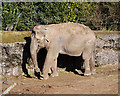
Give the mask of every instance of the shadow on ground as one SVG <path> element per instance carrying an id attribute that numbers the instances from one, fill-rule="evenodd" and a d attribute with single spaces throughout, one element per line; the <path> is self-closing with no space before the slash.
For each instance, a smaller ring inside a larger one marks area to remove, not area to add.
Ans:
<path id="1" fill-rule="evenodd" d="M 80 74 L 76 71 L 74 70 L 76 69 L 80 70 L 84 73 L 84 69 L 82 69 L 83 63 L 84 62 L 82 58 L 82 56 L 74 57 L 76 56 L 71 56 L 60 54 L 59 55 L 57 62 L 57 66 L 60 68 L 66 68 L 66 71 L 71 72 L 72 72 L 79 75 L 84 75 L 82 74 Z M 31 78 L 31 76 L 30 76 L 26 67 L 26 64 L 29 64 L 28 60 L 29 61 L 31 57 L 30 52 L 30 45 L 31 39 L 32 38 L 28 37 L 23 38 L 26 40 L 26 43 L 23 49 L 22 65 L 22 69 L 25 74 L 27 75 L 27 77 Z M 41 49 L 40 49 L 37 55 L 37 57 L 38 65 L 41 71 L 42 71 L 45 59 L 47 52 L 48 51 L 44 48 L 43 48 Z M 35 72 L 35 75 L 38 77 L 40 77 L 39 73 Z"/>

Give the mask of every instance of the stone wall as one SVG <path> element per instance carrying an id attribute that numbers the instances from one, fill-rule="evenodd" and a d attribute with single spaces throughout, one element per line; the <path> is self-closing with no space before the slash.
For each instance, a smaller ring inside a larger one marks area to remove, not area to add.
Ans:
<path id="1" fill-rule="evenodd" d="M 0 44 L 0 45 L 2 48 L 2 58 L 1 62 L 2 70 L 1 70 L 3 75 L 7 75 L 5 74 L 10 75 L 18 75 L 19 71 L 21 68 L 20 68 L 22 60 L 23 49 L 23 45 L 24 47 L 25 43 L 6 43 L 4 44 Z"/>
<path id="2" fill-rule="evenodd" d="M 0 59 L 2 59 L 0 65 L 1 63 L 0 67 L 1 66 L 0 74 L 5 75 L 19 75 L 25 71 L 27 70 L 23 68 L 23 70 L 22 71 L 22 66 L 24 67 L 28 66 L 26 67 L 30 70 L 27 71 L 32 71 L 33 73 L 32 67 L 31 60 L 29 60 L 30 56 L 30 48 L 29 50 L 30 44 L 30 38 L 28 38 L 30 37 L 26 38 L 27 43 L 23 42 L 10 43 L 0 44 L 0 48 L 3 50 L 0 50 L 2 54 L 2 58 Z M 95 57 L 96 55 L 95 59 L 96 65 L 114 64 L 118 64 L 118 58 L 120 58 L 120 34 L 96 34 L 97 39 L 96 40 L 96 50 Z M 42 55 L 39 59 L 40 61 L 40 59 L 44 61 L 46 53 L 44 50 L 41 54 Z M 45 56 L 44 57 L 44 58 L 41 57 Z"/>
<path id="3" fill-rule="evenodd" d="M 120 56 L 120 34 L 96 34 L 97 37 L 96 42 L 96 62 L 98 65 L 113 64 L 117 64 L 119 59 L 118 57 Z"/>

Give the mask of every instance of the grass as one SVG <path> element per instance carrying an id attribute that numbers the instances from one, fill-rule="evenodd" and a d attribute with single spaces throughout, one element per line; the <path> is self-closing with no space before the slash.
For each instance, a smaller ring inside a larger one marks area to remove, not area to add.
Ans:
<path id="1" fill-rule="evenodd" d="M 96 67 L 96 71 L 105 70 L 103 71 L 108 70 L 118 69 L 118 64 L 105 64 L 107 65 L 102 65 L 98 67 Z"/>
<path id="2" fill-rule="evenodd" d="M 62 75 L 69 72 L 66 71 L 58 71 L 59 75 Z"/>
<path id="3" fill-rule="evenodd" d="M 21 42 L 25 42 L 24 38 L 26 37 L 30 37 L 31 32 L 24 31 L 22 32 L 23 31 L 18 32 L 8 31 L 2 31 L 2 41 L 0 43 L 8 43 Z"/>
<path id="4" fill-rule="evenodd" d="M 106 31 L 102 30 L 104 31 L 95 31 L 93 32 L 97 35 L 98 34 L 102 35 L 109 34 L 120 34 L 120 31 Z"/>
<path id="5" fill-rule="evenodd" d="M 25 42 L 24 38 L 27 37 L 29 37 L 31 33 L 31 31 L 14 31 L 16 32 L 12 31 L 0 31 L 1 34 L 2 32 L 2 41 L 0 41 L 0 43 L 8 43 L 21 42 Z M 102 34 L 100 35 L 109 34 L 120 34 L 120 31 L 94 31 L 95 34 Z"/>

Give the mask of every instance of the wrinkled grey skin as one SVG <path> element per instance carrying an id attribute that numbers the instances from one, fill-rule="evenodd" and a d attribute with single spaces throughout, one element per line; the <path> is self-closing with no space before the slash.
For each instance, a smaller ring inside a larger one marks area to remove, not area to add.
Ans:
<path id="1" fill-rule="evenodd" d="M 40 71 L 37 65 L 37 53 L 39 49 L 44 47 L 46 48 L 48 52 L 46 58 L 43 69 L 43 75 L 44 79 L 48 79 L 49 78 L 48 73 L 50 69 L 52 69 L 52 73 L 51 76 L 53 77 L 58 76 L 57 69 L 57 58 L 60 52 L 62 54 L 67 54 L 71 56 L 80 56 L 82 53 L 82 56 L 84 60 L 85 67 L 85 71 L 84 75 L 86 75 L 87 76 L 92 74 L 95 73 L 95 69 L 94 67 L 95 63 L 94 58 L 95 36 L 92 30 L 86 26 L 81 24 L 76 23 L 72 23 L 70 22 L 68 23 L 55 24 L 47 25 L 42 25 L 36 26 L 33 28 L 33 32 L 31 36 L 31 44 L 30 48 L 32 59 L 34 64 L 34 68 L 36 72 L 40 72 Z"/>

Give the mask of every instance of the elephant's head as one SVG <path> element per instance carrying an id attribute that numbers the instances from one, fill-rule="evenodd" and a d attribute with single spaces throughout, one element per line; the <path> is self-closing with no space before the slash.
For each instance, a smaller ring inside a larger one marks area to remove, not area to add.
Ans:
<path id="1" fill-rule="evenodd" d="M 47 30 L 48 32 L 48 30 L 49 29 L 44 26 L 40 25 L 36 26 L 33 28 L 32 34 L 34 35 L 34 39 L 36 39 L 39 44 L 40 47 L 42 48 L 43 47 L 47 47 L 45 46 L 49 43 L 48 34 Z"/>

